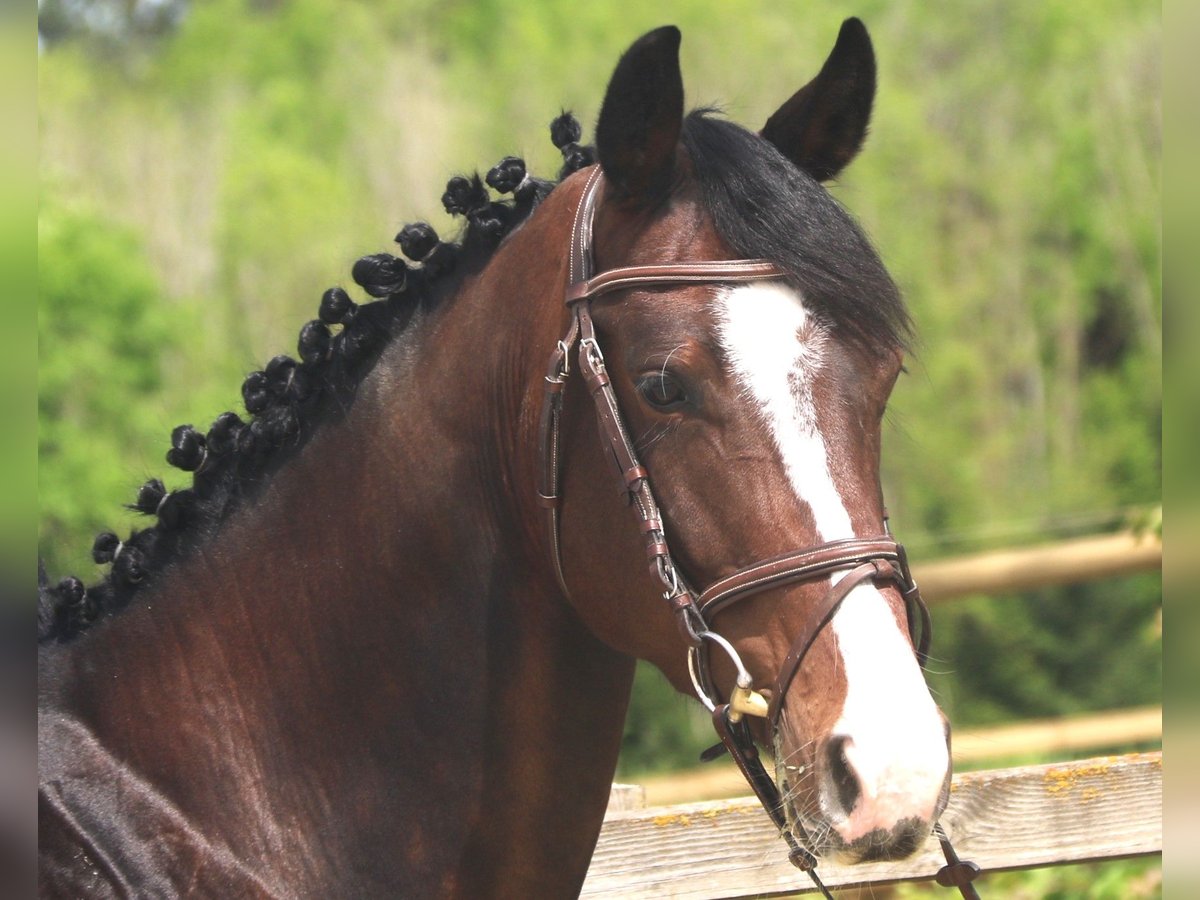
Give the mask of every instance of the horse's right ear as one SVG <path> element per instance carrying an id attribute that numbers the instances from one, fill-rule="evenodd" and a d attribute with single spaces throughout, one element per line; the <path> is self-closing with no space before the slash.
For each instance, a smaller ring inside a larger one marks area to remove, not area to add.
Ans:
<path id="1" fill-rule="evenodd" d="M 596 140 L 599 162 L 615 196 L 632 198 L 661 196 L 670 187 L 683 115 L 683 88 L 678 56 L 681 34 L 675 26 L 665 26 L 648 33 L 636 41 L 621 57 L 608 85 L 596 129 Z"/>
<path id="2" fill-rule="evenodd" d="M 867 30 L 860 20 L 850 17 L 843 24 L 834 47 L 820 72 L 776 111 L 760 133 L 796 165 L 818 181 L 825 181 L 833 177 L 857 155 L 865 138 L 876 88 L 876 67 L 873 49 Z"/>

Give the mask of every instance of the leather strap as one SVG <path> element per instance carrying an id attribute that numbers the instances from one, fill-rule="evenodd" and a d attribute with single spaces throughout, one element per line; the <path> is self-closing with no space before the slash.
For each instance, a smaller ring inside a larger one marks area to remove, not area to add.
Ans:
<path id="1" fill-rule="evenodd" d="M 881 536 L 876 538 L 854 538 L 834 541 L 818 546 L 788 553 L 745 568 L 710 585 L 699 598 L 700 609 L 711 619 L 728 605 L 760 591 L 797 581 L 812 580 L 872 559 L 899 559 L 898 544 L 888 536 Z"/>
<path id="2" fill-rule="evenodd" d="M 568 280 L 568 291 L 576 285 L 589 279 L 593 273 L 594 258 L 592 237 L 594 216 L 603 179 L 602 171 L 599 165 L 594 165 L 588 176 L 573 221 L 570 248 Z"/>
<path id="3" fill-rule="evenodd" d="M 787 821 L 782 797 L 774 781 L 766 771 L 756 747 L 744 720 L 734 721 L 727 703 L 713 709 L 712 718 L 714 728 L 745 779 L 789 846 L 789 860 L 797 867 L 807 872 L 823 896 L 832 900 L 832 897 L 816 872 L 817 860 L 796 838 Z"/>
<path id="4" fill-rule="evenodd" d="M 774 781 L 765 771 L 756 746 L 750 736 L 744 719 L 736 722 L 731 719 L 729 706 L 723 703 L 713 711 L 712 718 L 714 729 L 730 753 L 748 784 L 752 787 L 764 808 L 775 824 L 782 830 L 786 829 L 787 823 L 780 794 Z"/>
<path id="5" fill-rule="evenodd" d="M 779 669 L 769 702 L 767 718 L 772 728 L 776 727 L 786 693 L 817 636 L 834 615 L 853 589 L 868 579 L 880 577 L 897 578 L 897 574 L 888 562 L 876 559 L 861 563 L 841 578 L 826 594 L 822 601 L 811 610 L 804 626 L 794 639 L 788 655 Z"/>
<path id="6" fill-rule="evenodd" d="M 570 304 L 585 299 L 591 299 L 613 291 L 636 287 L 653 287 L 684 284 L 707 284 L 732 281 L 739 282 L 778 279 L 787 274 L 768 260 L 753 259 L 746 260 L 704 261 L 687 263 L 635 266 L 612 269 L 570 286 L 566 294 L 566 302 Z"/>
<path id="7" fill-rule="evenodd" d="M 969 860 L 962 860 L 957 853 L 943 827 L 939 822 L 933 829 L 947 862 L 936 874 L 935 881 L 940 885 L 946 887 L 957 887 L 964 900 L 981 900 L 979 895 L 972 883 L 982 871 L 979 865 Z"/>

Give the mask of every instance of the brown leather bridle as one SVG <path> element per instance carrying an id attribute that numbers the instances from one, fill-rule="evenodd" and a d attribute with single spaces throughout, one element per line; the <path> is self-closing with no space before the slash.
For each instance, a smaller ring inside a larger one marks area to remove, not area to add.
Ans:
<path id="1" fill-rule="evenodd" d="M 593 399 L 602 440 L 624 486 L 642 534 L 650 571 L 663 587 L 663 598 L 671 605 L 688 646 L 688 668 L 699 699 L 711 712 L 717 733 L 789 845 L 789 860 L 809 874 L 826 897 L 830 896 L 815 872 L 816 857 L 798 842 L 787 823 L 779 790 L 764 768 L 744 717 L 753 715 L 765 717 L 772 732 L 776 731 L 784 697 L 814 641 L 854 588 L 868 581 L 895 584 L 904 600 L 910 632 L 920 666 L 925 666 L 931 627 L 928 610 L 910 573 L 904 548 L 886 533 L 876 537 L 838 540 L 781 555 L 739 570 L 696 593 L 673 561 L 660 509 L 653 495 L 648 476 L 628 436 L 590 314 L 592 300 L 618 290 L 674 285 L 734 283 L 787 278 L 787 273 L 768 260 L 725 260 L 626 267 L 594 273 L 592 227 L 604 175 L 596 165 L 589 175 L 573 221 L 566 302 L 571 314 L 568 330 L 549 357 L 540 427 L 541 457 L 539 502 L 547 511 L 555 572 L 562 590 L 567 594 L 560 540 L 560 429 L 565 385 L 571 373 L 570 353 L 578 345 L 577 366 Z M 709 626 L 717 614 L 742 600 L 777 587 L 829 578 L 844 572 L 810 613 L 771 687 L 769 703 L 754 690 L 751 678 L 732 644 Z M 966 898 L 978 897 L 970 882 L 980 870 L 972 863 L 959 860 L 939 824 L 936 828 L 949 864 L 936 875 L 939 883 L 958 886 Z M 727 701 L 722 702 L 711 673 L 710 649 L 714 644 L 727 654 L 737 671 L 736 684 Z"/>

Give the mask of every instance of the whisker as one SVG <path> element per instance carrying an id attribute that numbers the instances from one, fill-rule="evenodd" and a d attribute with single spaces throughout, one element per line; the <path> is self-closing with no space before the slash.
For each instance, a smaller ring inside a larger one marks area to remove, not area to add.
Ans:
<path id="1" fill-rule="evenodd" d="M 675 430 L 678 425 L 678 421 L 669 421 L 667 422 L 656 423 L 637 439 L 635 445 L 639 451 L 643 451 Z"/>
<path id="2" fill-rule="evenodd" d="M 665 381 L 666 371 L 672 356 L 684 348 L 685 344 L 679 344 L 666 355 L 660 370 L 660 378 Z"/>

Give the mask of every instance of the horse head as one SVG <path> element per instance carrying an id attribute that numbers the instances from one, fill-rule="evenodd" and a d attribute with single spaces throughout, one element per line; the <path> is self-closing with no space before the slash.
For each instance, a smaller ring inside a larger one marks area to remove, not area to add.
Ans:
<path id="1" fill-rule="evenodd" d="M 703 111 L 684 116 L 677 29 L 663 28 L 643 36 L 621 58 L 607 90 L 596 131 L 598 170 L 581 171 L 576 232 L 589 232 L 590 272 L 579 273 L 572 307 L 587 306 L 579 364 L 594 371 L 574 380 L 561 343 L 548 378 L 566 384 L 556 451 L 562 469 L 553 529 L 563 588 L 585 623 L 614 648 L 654 662 L 681 692 L 697 686 L 708 705 L 719 708 L 741 688 L 733 719 L 773 752 L 788 828 L 815 853 L 860 860 L 904 856 L 919 848 L 946 803 L 949 780 L 948 728 L 924 681 L 911 629 L 914 590 L 901 552 L 888 536 L 879 473 L 882 416 L 902 366 L 908 322 L 897 289 L 861 230 L 821 185 L 854 158 L 865 136 L 875 87 L 874 56 L 865 28 L 849 19 L 822 71 L 752 134 Z M 750 259 L 764 271 L 747 276 L 684 277 L 691 263 Z M 589 411 L 606 378 L 615 401 L 616 426 Z M 623 478 L 616 492 L 608 470 L 614 461 Z"/>

